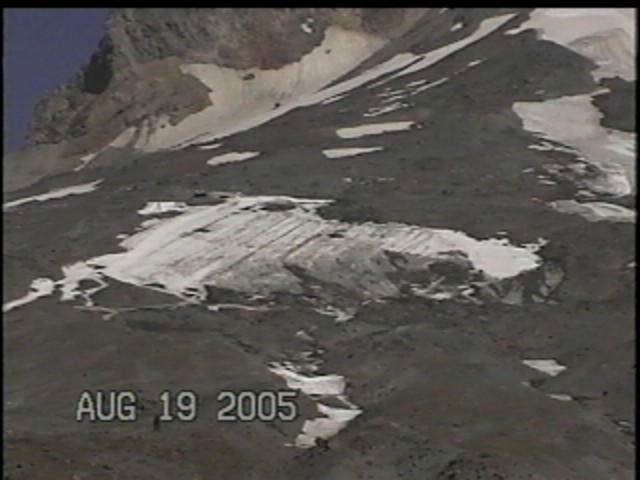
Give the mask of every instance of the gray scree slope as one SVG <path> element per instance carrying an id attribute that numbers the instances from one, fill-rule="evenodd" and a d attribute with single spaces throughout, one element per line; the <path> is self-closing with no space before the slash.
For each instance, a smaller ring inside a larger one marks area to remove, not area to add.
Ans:
<path id="1" fill-rule="evenodd" d="M 635 477 L 635 189 L 611 162 L 628 154 L 627 135 L 634 135 L 635 79 L 597 77 L 598 62 L 583 52 L 610 52 L 582 39 L 579 52 L 528 27 L 526 22 L 555 21 L 553 12 L 510 9 L 292 9 L 270 10 L 216 9 L 151 10 L 123 9 L 112 13 L 100 49 L 70 83 L 47 96 L 35 112 L 29 148 L 4 159 L 4 297 L 5 479 L 42 479 L 377 479 L 630 479 Z M 559 98 L 592 96 L 598 124 L 606 129 L 617 150 L 600 164 L 578 148 L 526 129 L 513 104 L 528 102 L 554 106 Z M 296 421 L 217 423 L 220 390 L 277 390 L 300 376 L 325 379 L 336 392 L 320 395 L 300 392 Z M 82 390 L 136 390 L 139 416 L 134 423 L 77 423 L 74 410 Z M 153 429 L 160 391 L 190 389 L 199 393 L 199 418 L 193 423 L 170 422 Z M 309 423 L 333 407 L 348 410 L 350 421 L 312 449 L 291 446 Z M 627 13 L 608 9 L 598 24 L 625 25 Z M 558 202 L 587 204 L 589 216 L 554 209 Z M 220 93 L 253 92 L 246 103 L 220 103 Z M 575 25 L 591 25 L 593 10 L 572 11 Z M 235 121 L 228 133 L 204 128 L 226 117 Z M 366 136 L 339 135 L 367 123 Z M 495 247 L 498 257 L 481 254 L 480 245 Z M 224 105 L 234 105 L 236 116 L 225 117 Z M 348 38 L 350 42 L 342 53 L 333 46 Z M 199 127 L 195 140 L 183 125 Z M 330 159 L 323 151 L 343 152 Z"/>

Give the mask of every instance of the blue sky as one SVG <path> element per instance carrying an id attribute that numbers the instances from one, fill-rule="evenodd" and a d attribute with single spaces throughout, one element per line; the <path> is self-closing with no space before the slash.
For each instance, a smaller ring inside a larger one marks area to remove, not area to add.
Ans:
<path id="1" fill-rule="evenodd" d="M 4 25 L 4 137 L 3 148 L 5 152 L 17 149 L 23 145 L 29 119 L 36 104 L 45 92 L 65 83 L 77 69 L 84 65 L 95 51 L 104 30 L 104 24 L 108 14 L 108 9 L 20 8 L 22 9 L 3 9 Z"/>

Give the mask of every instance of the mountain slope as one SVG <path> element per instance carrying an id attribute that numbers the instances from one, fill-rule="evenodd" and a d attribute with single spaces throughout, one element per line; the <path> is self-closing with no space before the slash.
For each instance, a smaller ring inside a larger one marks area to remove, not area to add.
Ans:
<path id="1" fill-rule="evenodd" d="M 5 314 L 6 474 L 13 478 L 75 478 L 453 479 L 628 479 L 634 474 L 634 417 L 635 133 L 608 127 L 623 124 L 635 95 L 635 79 L 615 77 L 621 69 L 603 69 L 601 55 L 628 65 L 625 40 L 594 46 L 593 11 L 573 11 L 583 42 L 556 36 L 554 11 L 470 9 L 383 12 L 330 10 L 184 12 L 168 27 L 160 10 L 140 20 L 139 10 L 114 12 L 109 26 L 121 75 L 157 75 L 158 85 L 148 92 L 162 103 L 202 97 L 171 119 L 123 76 L 119 89 L 79 93 L 71 86 L 49 98 L 86 102 L 86 133 L 74 138 L 69 118 L 52 125 L 57 109 L 44 103 L 33 125 L 34 150 L 57 149 L 62 162 L 54 168 L 32 149 L 22 154 L 36 174 L 5 195 Z M 219 391 L 286 389 L 298 390 L 296 421 L 218 423 Z M 136 390 L 144 408 L 134 423 L 79 423 L 74 420 L 78 396 L 84 390 Z M 153 425 L 162 390 L 194 390 L 199 396 L 198 420 Z M 104 106 L 110 90 L 129 93 L 121 102 L 141 116 L 95 128 L 111 111 Z M 254 33 L 256 22 L 291 40 L 284 54 Z M 629 12 L 615 12 L 595 24 L 625 30 Z M 88 71 L 110 64 L 97 55 Z"/>

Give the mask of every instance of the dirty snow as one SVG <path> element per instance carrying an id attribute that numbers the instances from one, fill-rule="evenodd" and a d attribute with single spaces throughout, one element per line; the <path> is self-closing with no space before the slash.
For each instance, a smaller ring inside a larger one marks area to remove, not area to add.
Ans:
<path id="1" fill-rule="evenodd" d="M 577 150 L 586 161 L 599 167 L 605 175 L 595 187 L 599 192 L 617 196 L 629 195 L 635 191 L 635 148 L 636 134 L 628 132 L 623 132 L 603 127 L 600 123 L 602 114 L 592 103 L 592 94 L 561 97 L 542 102 L 515 102 L 512 109 L 522 119 L 525 129 L 538 135 L 543 139 L 554 141 Z"/>
<path id="2" fill-rule="evenodd" d="M 107 277 L 145 288 L 151 284 L 160 285 L 164 291 L 186 300 L 192 299 L 195 291 L 203 299 L 205 285 L 263 294 L 279 291 L 303 292 L 303 281 L 291 268 L 297 269 L 324 283 L 335 284 L 355 294 L 375 299 L 399 295 L 400 285 L 389 278 L 389 273 L 396 271 L 388 255 L 410 256 L 412 268 L 426 268 L 431 263 L 459 256 L 489 282 L 514 277 L 525 271 L 536 269 L 540 264 L 536 245 L 516 247 L 504 239 L 475 240 L 462 232 L 397 224 L 350 224 L 321 218 L 315 210 L 331 202 L 322 200 L 262 196 L 254 197 L 235 196 L 220 204 L 209 206 L 190 206 L 183 212 L 155 223 L 147 229 L 135 232 L 120 242 L 123 252 L 104 255 L 80 263 L 71 271 L 65 271 L 65 291 L 76 290 L 79 279 L 88 278 L 100 283 Z M 343 269 L 344 262 L 349 262 L 350 269 Z M 344 274 L 335 276 L 336 270 Z"/>
<path id="3" fill-rule="evenodd" d="M 338 129 L 336 132 L 339 137 L 347 139 L 358 138 L 371 135 L 377 135 L 385 133 L 409 130 L 415 122 L 411 121 L 398 121 L 400 122 L 379 123 L 367 124 L 354 127 L 349 127 Z"/>
<path id="4" fill-rule="evenodd" d="M 325 156 L 329 158 L 341 158 L 359 155 L 378 151 L 383 150 L 384 147 L 380 146 L 375 147 L 362 147 L 358 148 L 354 147 L 350 148 L 342 148 L 326 149 L 322 151 Z"/>
<path id="5" fill-rule="evenodd" d="M 211 166 L 215 166 L 246 160 L 260 155 L 260 152 L 250 151 L 244 152 L 231 152 L 214 157 L 207 161 L 207 164 Z"/>
<path id="6" fill-rule="evenodd" d="M 55 282 L 51 279 L 45 277 L 41 278 L 37 278 L 32 281 L 30 285 L 29 292 L 22 297 L 12 301 L 3 304 L 3 313 L 6 313 L 14 309 L 32 302 L 42 297 L 51 295 L 54 291 L 55 287 Z"/>
<path id="7" fill-rule="evenodd" d="M 41 202 L 49 200 L 61 198 L 72 195 L 78 195 L 88 193 L 96 190 L 98 185 L 103 181 L 101 179 L 93 182 L 51 190 L 46 193 L 23 198 L 4 203 L 3 206 L 3 210 L 7 210 L 24 204 L 36 201 Z"/>
<path id="8" fill-rule="evenodd" d="M 305 421 L 302 428 L 302 432 L 298 434 L 293 445 L 299 448 L 310 448 L 315 446 L 317 438 L 327 439 L 335 435 L 341 430 L 346 427 L 348 423 L 362 413 L 361 409 L 348 400 L 344 393 L 346 383 L 343 377 L 335 374 L 310 376 L 301 374 L 296 371 L 296 366 L 287 362 L 274 362 L 269 366 L 270 371 L 284 379 L 288 388 L 300 391 L 313 397 L 320 398 L 331 397 L 342 403 L 349 408 L 340 408 L 330 407 L 319 402 L 316 403 L 319 413 L 325 416 Z"/>

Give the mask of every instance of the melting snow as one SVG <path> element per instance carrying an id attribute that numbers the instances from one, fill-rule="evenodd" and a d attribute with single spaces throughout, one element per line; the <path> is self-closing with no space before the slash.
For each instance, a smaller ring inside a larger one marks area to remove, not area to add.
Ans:
<path id="1" fill-rule="evenodd" d="M 529 360 L 523 360 L 522 363 L 530 368 L 534 369 L 551 376 L 556 376 L 565 371 L 567 367 L 559 364 L 556 360 L 552 359 L 533 359 Z"/>
<path id="2" fill-rule="evenodd" d="M 281 363 L 274 362 L 269 370 L 284 379 L 288 387 L 295 390 L 299 390 L 311 396 L 322 397 L 332 397 L 340 401 L 350 408 L 333 408 L 318 402 L 317 406 L 318 410 L 324 417 L 304 421 L 301 433 L 296 438 L 294 446 L 301 448 L 310 448 L 316 445 L 316 438 L 327 439 L 335 435 L 346 426 L 352 420 L 362 413 L 362 410 L 348 400 L 343 394 L 346 386 L 344 377 L 336 374 L 315 376 L 308 376 L 297 373 L 294 366 Z"/>
<path id="3" fill-rule="evenodd" d="M 318 376 L 313 377 L 302 375 L 280 364 L 275 363 L 270 369 L 270 371 L 284 379 L 288 387 L 295 390 L 299 390 L 308 395 L 322 395 L 337 396 L 343 393 L 346 385 L 343 377 L 335 374 Z"/>
<path id="4" fill-rule="evenodd" d="M 61 288 L 61 301 L 70 301 L 79 298 L 84 298 L 86 306 L 93 306 L 93 301 L 91 296 L 109 285 L 104 281 L 104 276 L 96 265 L 83 262 L 77 262 L 73 264 L 62 266 L 64 278 L 55 283 Z M 82 289 L 79 286 L 81 281 L 91 280 L 96 286 L 92 288 Z"/>
<path id="5" fill-rule="evenodd" d="M 65 272 L 65 299 L 78 289 L 78 281 L 84 277 L 101 283 L 104 276 L 143 287 L 153 284 L 160 285 L 166 292 L 188 300 L 184 292 L 189 288 L 202 293 L 204 285 L 263 294 L 279 291 L 302 293 L 302 281 L 295 271 L 302 271 L 321 282 L 337 285 L 358 295 L 379 298 L 399 295 L 400 285 L 389 278 L 387 274 L 397 271 L 388 255 L 410 256 L 416 268 L 425 268 L 431 263 L 460 256 L 489 282 L 513 277 L 539 266 L 538 245 L 515 247 L 505 239 L 476 240 L 461 232 L 396 224 L 350 224 L 321 218 L 314 210 L 330 201 L 279 197 L 246 197 L 236 196 L 214 206 L 191 206 L 179 215 L 156 222 L 147 229 L 132 234 L 121 242 L 124 252 L 105 255 L 81 262 Z M 343 268 L 344 262 L 349 262 L 350 269 Z M 340 230 L 341 236 L 332 235 Z"/>
<path id="6" fill-rule="evenodd" d="M 12 301 L 3 304 L 3 313 L 6 313 L 16 308 L 37 300 L 39 298 L 50 295 L 54 292 L 55 286 L 55 282 L 48 278 L 36 278 L 31 283 L 30 288 L 28 293 L 22 297 Z"/>
<path id="7" fill-rule="evenodd" d="M 167 125 L 162 130 L 147 124 L 136 137 L 132 132 L 127 133 L 125 140 L 135 148 L 149 151 L 217 140 L 235 133 L 253 128 L 296 108 L 313 105 L 349 92 L 388 73 L 396 72 L 393 77 L 387 77 L 384 81 L 426 68 L 490 34 L 516 15 L 508 14 L 483 20 L 477 29 L 462 40 L 421 55 L 403 53 L 356 76 L 326 88 L 322 87 L 344 74 L 384 45 L 384 41 L 374 36 L 333 27 L 327 29 L 323 43 L 299 61 L 277 70 L 256 70 L 256 79 L 251 82 L 242 81 L 242 72 L 209 64 L 196 64 L 181 66 L 182 70 L 197 77 L 211 88 L 212 106 L 188 117 L 176 125 Z M 327 48 L 336 51 L 339 55 L 326 55 Z M 275 101 L 280 104 L 279 108 L 274 108 Z"/>
<path id="8" fill-rule="evenodd" d="M 605 128 L 600 123 L 602 115 L 592 103 L 593 94 L 562 97 L 542 102 L 518 102 L 513 105 L 514 112 L 522 119 L 525 129 L 549 140 L 555 141 L 577 150 L 585 160 L 597 166 L 605 175 L 596 181 L 592 187 L 599 192 L 619 196 L 630 195 L 635 190 L 635 134 Z"/>
<path id="9" fill-rule="evenodd" d="M 83 184 L 61 188 L 50 191 L 46 193 L 32 196 L 8 202 L 3 205 L 3 211 L 26 203 L 37 201 L 41 202 L 54 199 L 62 198 L 71 195 L 78 195 L 91 192 L 95 190 L 102 180 L 98 180 L 90 183 Z"/>
<path id="10" fill-rule="evenodd" d="M 184 212 L 189 208 L 185 202 L 177 202 L 165 201 L 163 202 L 147 202 L 145 206 L 136 213 L 143 215 L 155 215 L 173 212 Z M 152 222 L 143 223 L 142 227 L 148 227 L 154 225 L 158 221 L 151 223 Z"/>
<path id="11" fill-rule="evenodd" d="M 317 403 L 318 412 L 326 416 L 310 420 L 305 420 L 302 428 L 302 432 L 296 437 L 295 446 L 302 448 L 310 448 L 315 446 L 317 438 L 327 439 L 334 436 L 347 426 L 349 422 L 361 414 L 363 410 L 357 409 L 345 409 L 329 407 L 321 403 Z"/>

